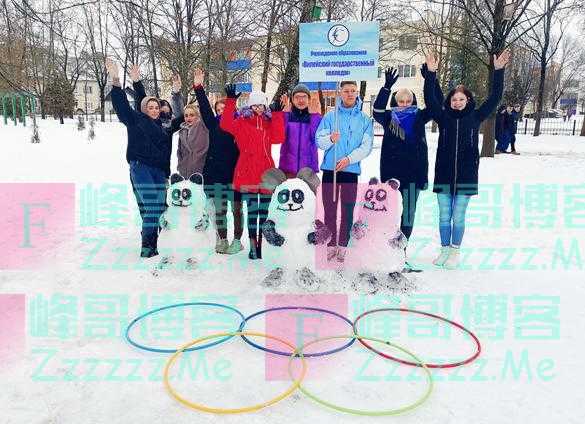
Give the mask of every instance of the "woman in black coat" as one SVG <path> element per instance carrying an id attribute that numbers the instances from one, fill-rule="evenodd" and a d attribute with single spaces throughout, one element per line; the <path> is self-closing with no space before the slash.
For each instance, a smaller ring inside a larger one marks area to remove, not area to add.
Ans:
<path id="1" fill-rule="evenodd" d="M 233 191 L 232 184 L 234 171 L 239 155 L 239 151 L 232 135 L 222 129 L 219 124 L 224 104 L 221 100 L 215 103 L 215 115 L 213 112 L 203 86 L 204 74 L 202 70 L 196 68 L 194 78 L 194 90 L 203 122 L 209 132 L 209 146 L 203 171 L 206 196 L 214 201 L 217 233 L 216 253 L 234 254 L 244 249 L 240 241 L 243 231 L 241 198 Z M 230 245 L 227 239 L 227 223 L 228 199 L 231 203 L 234 228 L 234 239 Z"/>
<path id="2" fill-rule="evenodd" d="M 426 190 L 428 183 L 428 150 L 425 133 L 425 125 L 432 119 L 428 109 L 421 109 L 417 108 L 416 96 L 410 90 L 402 89 L 392 93 L 390 101 L 390 109 L 386 110 L 392 87 L 398 79 L 397 72 L 393 67 L 385 71 L 385 85 L 380 90 L 373 107 L 373 117 L 384 129 L 380 160 L 380 179 L 384 182 L 394 178 L 400 181 L 400 189 L 403 201 L 403 210 L 401 222 L 401 230 L 408 240 L 411 235 L 415 216 L 418 197 L 421 190 Z M 443 96 L 438 82 L 435 86 L 435 96 L 442 102 Z M 421 67 L 421 74 L 425 75 L 427 71 L 426 64 Z"/>
<path id="3" fill-rule="evenodd" d="M 510 58 L 509 51 L 505 51 L 498 57 L 494 57 L 494 74 L 491 91 L 485 102 L 476 109 L 472 93 L 463 86 L 458 86 L 449 93 L 443 105 L 439 102 L 434 93 L 437 64 L 435 57 L 427 56 L 428 72 L 425 79 L 424 93 L 426 104 L 433 118 L 437 123 L 440 131 L 435 166 L 434 186 L 433 191 L 438 194 L 439 212 L 439 228 L 441 240 L 441 254 L 432 262 L 436 265 L 452 269 L 457 267 L 459 262 L 459 248 L 464 234 L 466 209 L 471 196 L 478 193 L 479 147 L 479 129 L 481 124 L 496 108 L 502 97 L 504 78 L 504 68 Z"/>
<path id="4" fill-rule="evenodd" d="M 169 129 L 164 127 L 160 119 L 160 105 L 159 100 L 153 97 L 144 97 L 141 101 L 140 110 L 134 110 L 130 105 L 119 80 L 119 67 L 110 60 L 106 60 L 106 66 L 108 73 L 112 79 L 112 87 L 111 96 L 114 109 L 121 123 L 126 126 L 128 139 L 126 158 L 130 166 L 130 178 L 142 220 L 142 242 L 141 257 L 149 258 L 158 255 L 157 246 L 160 217 L 166 208 L 166 186 L 170 171 L 170 159 L 172 147 L 172 135 L 179 127 L 183 120 L 182 116 L 172 120 Z M 173 96 L 180 96 L 180 79 L 175 78 L 173 84 Z"/>

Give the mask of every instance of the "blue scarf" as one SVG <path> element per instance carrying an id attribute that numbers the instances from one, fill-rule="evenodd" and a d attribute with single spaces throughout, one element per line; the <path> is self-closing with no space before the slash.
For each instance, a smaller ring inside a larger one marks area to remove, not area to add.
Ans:
<path id="1" fill-rule="evenodd" d="M 409 142 L 413 142 L 414 134 L 415 130 L 414 125 L 418 108 L 415 106 L 411 106 L 406 108 L 398 107 L 391 108 L 391 113 L 392 119 L 389 127 L 391 132 L 402 140 Z"/>

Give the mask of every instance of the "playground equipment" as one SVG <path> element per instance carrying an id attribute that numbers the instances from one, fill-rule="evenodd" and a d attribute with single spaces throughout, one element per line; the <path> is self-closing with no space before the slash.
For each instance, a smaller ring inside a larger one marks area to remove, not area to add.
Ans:
<path id="1" fill-rule="evenodd" d="M 36 99 L 32 94 L 15 92 L 17 93 L 10 93 L 0 94 L 2 98 L 2 108 L 4 123 L 7 126 L 9 117 L 13 120 L 15 126 L 18 125 L 18 118 L 19 116 L 24 127 L 26 125 L 26 119 L 27 111 L 31 112 L 34 121 L 36 106 Z M 9 109 L 10 107 L 13 113 L 9 114 Z"/>

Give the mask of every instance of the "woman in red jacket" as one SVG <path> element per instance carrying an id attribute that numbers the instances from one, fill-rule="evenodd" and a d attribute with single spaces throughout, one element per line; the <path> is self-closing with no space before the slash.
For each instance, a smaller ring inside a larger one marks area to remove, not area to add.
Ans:
<path id="1" fill-rule="evenodd" d="M 262 92 L 251 92 L 246 107 L 241 110 L 239 117 L 235 118 L 236 102 L 241 93 L 236 93 L 235 85 L 226 85 L 226 93 L 227 97 L 220 123 L 221 128 L 233 135 L 240 153 L 235 169 L 233 182 L 235 201 L 245 200 L 247 205 L 248 229 L 250 244 L 249 259 L 261 259 L 262 234 L 260 230 L 266 220 L 271 197 L 270 191 L 260 187 L 262 175 L 266 170 L 275 167 L 271 152 L 272 144 L 282 144 L 285 138 L 283 110 L 282 102 L 275 102 L 267 107 L 268 102 L 266 94 Z"/>

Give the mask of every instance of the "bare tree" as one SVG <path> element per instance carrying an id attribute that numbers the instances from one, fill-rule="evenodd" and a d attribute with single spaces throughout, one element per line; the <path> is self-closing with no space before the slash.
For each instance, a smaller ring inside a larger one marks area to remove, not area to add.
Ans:
<path id="1" fill-rule="evenodd" d="M 537 12 L 542 14 L 542 19 L 535 25 L 529 27 L 526 36 L 527 42 L 525 44 L 528 49 L 531 49 L 538 62 L 539 68 L 539 72 L 538 89 L 536 97 L 536 119 L 533 136 L 540 135 L 541 120 L 545 102 L 545 87 L 547 76 L 547 71 L 560 46 L 564 34 L 566 17 L 564 13 L 572 8 L 571 0 L 543 0 L 542 9 Z M 558 26 L 558 34 L 553 34 L 553 29 Z M 554 70 L 551 72 L 558 72 Z"/>
<path id="2" fill-rule="evenodd" d="M 572 89 L 578 88 L 579 80 L 582 76 L 585 69 L 585 48 L 580 40 L 572 36 L 565 35 L 561 45 L 557 59 L 559 69 L 557 74 L 558 78 L 554 85 L 554 89 L 551 95 L 551 103 L 553 108 L 555 108 L 560 99 L 568 92 Z"/>
<path id="3" fill-rule="evenodd" d="M 108 55 L 108 14 L 104 7 L 101 2 L 94 5 L 87 5 L 83 7 L 84 22 L 81 26 L 86 38 L 88 44 L 89 50 L 87 57 L 87 74 L 92 76 L 97 83 L 99 92 L 100 106 L 100 116 L 101 122 L 105 122 L 105 105 L 106 89 L 108 78 L 107 72 L 104 65 L 105 59 Z"/>

